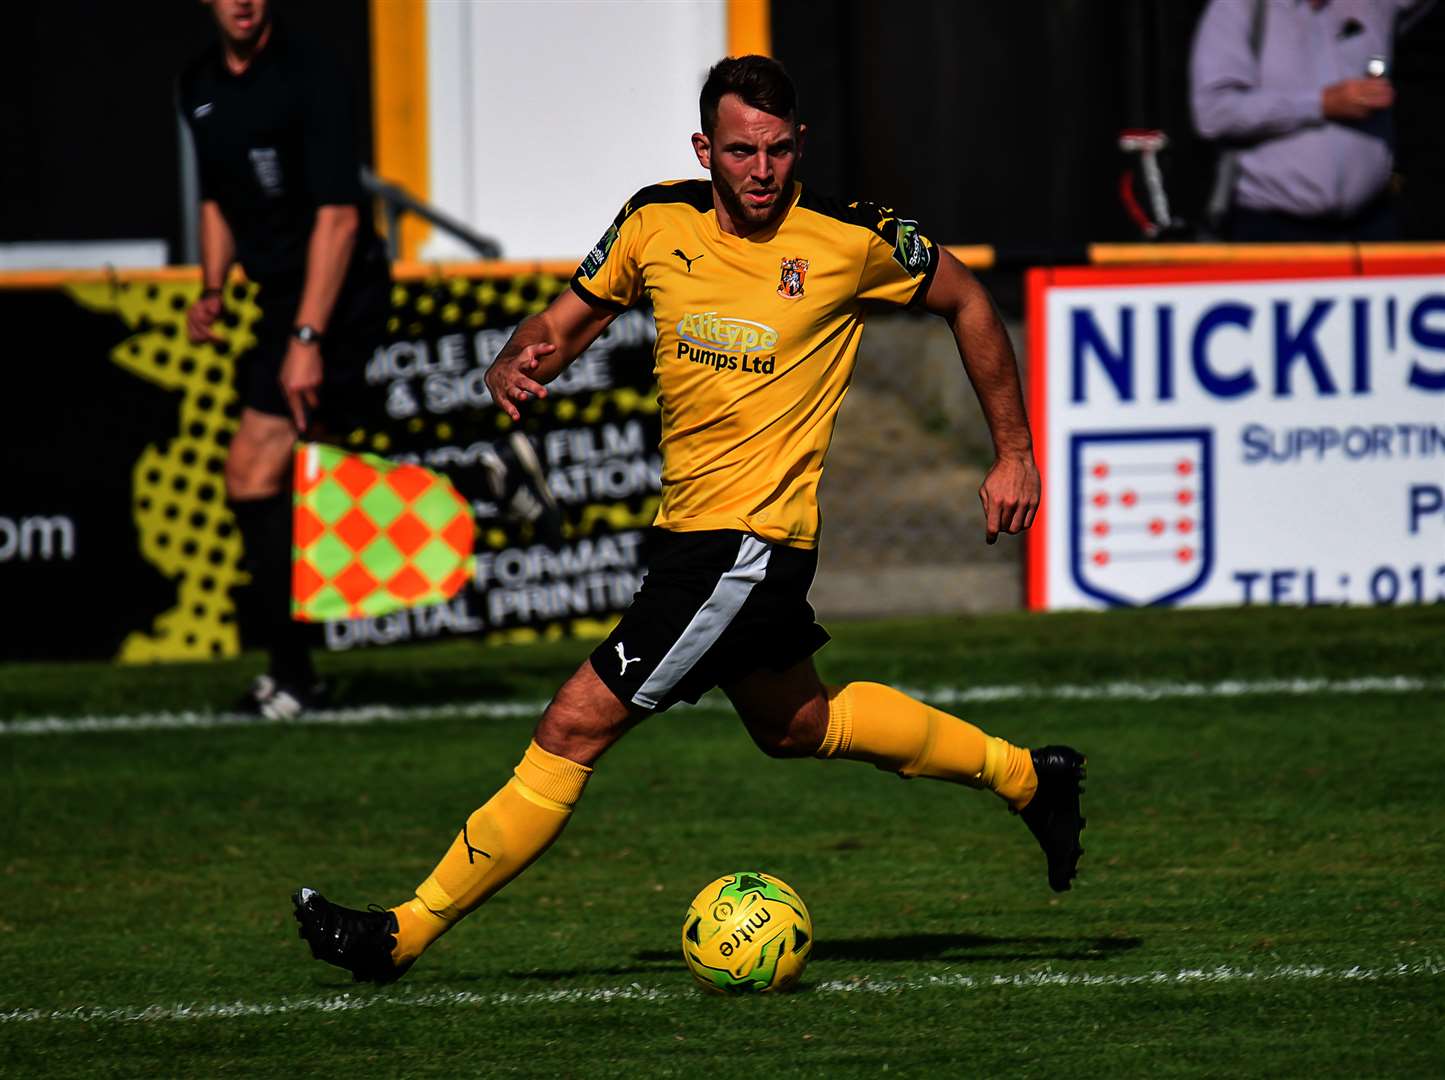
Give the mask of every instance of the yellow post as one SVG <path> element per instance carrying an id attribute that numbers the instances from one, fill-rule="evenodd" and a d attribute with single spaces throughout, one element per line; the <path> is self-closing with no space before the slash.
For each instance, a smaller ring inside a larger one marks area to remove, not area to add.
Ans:
<path id="1" fill-rule="evenodd" d="M 728 25 L 727 51 L 729 56 L 739 56 L 753 54 L 771 56 L 771 9 L 770 0 L 729 0 L 727 13 Z"/>
<path id="2" fill-rule="evenodd" d="M 429 169 L 427 86 L 427 54 L 425 0 L 370 0 L 374 150 L 375 171 L 382 179 L 395 182 L 421 199 L 429 198 Z M 415 216 L 403 217 L 399 260 L 415 260 L 431 226 Z"/>

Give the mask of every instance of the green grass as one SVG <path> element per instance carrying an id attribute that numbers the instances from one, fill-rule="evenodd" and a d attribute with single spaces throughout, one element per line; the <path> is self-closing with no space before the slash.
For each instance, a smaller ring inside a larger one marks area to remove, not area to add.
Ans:
<path id="1" fill-rule="evenodd" d="M 675 711 L 641 726 L 603 761 L 570 828 L 544 859 L 436 947 L 394 988 L 354 987 L 342 973 L 311 961 L 290 920 L 288 892 L 306 882 L 347 903 L 396 902 L 425 874 L 467 813 L 501 783 L 527 743 L 530 720 L 434 720 L 401 724 L 0 737 L 0 1018 L 14 1010 L 301 1002 L 346 994 L 363 1008 L 205 1019 L 0 1019 L 0 1076 L 676 1076 L 759 1071 L 787 1075 L 1433 1076 L 1445 1050 L 1445 608 L 1392 610 L 1268 610 L 1003 617 L 839 625 L 819 664 L 828 679 L 868 677 L 917 687 L 1407 675 L 1430 681 L 1427 692 L 1072 701 L 1038 697 L 963 710 L 985 728 L 1025 744 L 1064 739 L 1090 753 L 1086 854 L 1078 888 L 1056 897 L 1027 831 L 990 796 L 929 782 L 905 783 L 855 763 L 774 762 L 758 754 L 724 706 Z M 791 882 L 811 905 L 819 943 L 802 992 L 774 999 L 715 999 L 692 991 L 676 940 L 688 900 L 707 880 L 737 868 L 762 868 Z M 575 644 L 497 650 L 456 644 L 323 658 L 350 701 L 542 700 L 587 650 Z M 0 718 L 222 707 L 256 661 L 200 667 L 0 666 Z M 1131 983 L 1127 977 L 1223 966 L 1258 978 Z M 1096 985 L 995 982 L 1042 972 L 1108 977 Z M 1434 965 L 1383 979 L 1340 978 L 1353 964 L 1376 972 L 1397 963 Z M 582 993 L 635 986 L 647 991 L 608 1000 Z"/>

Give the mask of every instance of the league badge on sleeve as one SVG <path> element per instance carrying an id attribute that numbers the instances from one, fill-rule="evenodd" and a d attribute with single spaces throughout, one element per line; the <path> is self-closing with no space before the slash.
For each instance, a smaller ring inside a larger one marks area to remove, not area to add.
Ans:
<path id="1" fill-rule="evenodd" d="M 801 258 L 783 258 L 781 262 L 781 277 L 777 292 L 784 299 L 796 299 L 804 296 L 804 279 L 809 267 L 809 260 Z"/>
<path id="2" fill-rule="evenodd" d="M 920 232 L 917 220 L 897 219 L 894 258 L 911 276 L 917 276 L 927 270 L 930 259 L 929 246 Z"/>
<path id="3" fill-rule="evenodd" d="M 1070 564 L 1075 583 L 1084 592 L 1113 606 L 1143 606 L 1172 603 L 1202 587 L 1213 566 L 1213 432 L 1207 429 L 1081 433 L 1071 436 Z"/>
<path id="4" fill-rule="evenodd" d="M 594 278 L 603 266 L 620 233 L 619 226 L 613 223 L 586 256 L 580 267 L 581 274 L 589 279 Z"/>

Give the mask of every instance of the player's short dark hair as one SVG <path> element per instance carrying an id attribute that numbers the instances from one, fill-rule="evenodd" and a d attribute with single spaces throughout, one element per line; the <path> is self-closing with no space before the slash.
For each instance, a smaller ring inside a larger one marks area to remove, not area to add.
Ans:
<path id="1" fill-rule="evenodd" d="M 716 126 L 720 99 L 728 93 L 737 94 L 748 106 L 781 118 L 792 119 L 796 116 L 797 98 L 795 87 L 782 64 L 774 59 L 759 55 L 724 58 L 711 68 L 702 89 L 699 102 L 702 132 L 710 136 Z"/>

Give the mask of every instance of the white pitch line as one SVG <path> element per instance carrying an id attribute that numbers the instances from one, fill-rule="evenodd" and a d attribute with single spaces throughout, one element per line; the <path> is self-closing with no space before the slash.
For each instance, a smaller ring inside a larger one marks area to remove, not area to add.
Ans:
<path id="1" fill-rule="evenodd" d="M 1250 696 L 1312 696 L 1321 695 L 1404 694 L 1445 691 L 1445 680 L 1403 676 L 1371 676 L 1349 679 L 1304 678 L 1284 679 L 1141 683 L 1118 681 L 1089 685 L 1063 685 L 1051 687 L 1012 685 L 959 688 L 942 687 L 906 691 L 939 704 L 984 703 L 1029 698 L 1068 701 L 1149 701 L 1196 698 L 1232 698 Z"/>
<path id="2" fill-rule="evenodd" d="M 498 719 L 539 715 L 548 702 L 538 701 L 484 701 L 416 706 L 369 705 L 307 712 L 295 720 L 277 721 L 253 714 L 188 711 L 140 713 L 136 714 L 30 717 L 0 722 L 0 735 L 29 735 L 295 726 L 362 726 L 381 723 L 401 723 L 425 720 L 465 718 Z"/>
<path id="3" fill-rule="evenodd" d="M 1041 686 L 1026 684 L 962 687 L 902 688 L 909 694 L 942 706 L 1025 700 L 1084 701 L 1156 701 L 1174 699 L 1233 698 L 1270 695 L 1291 696 L 1445 693 L 1445 680 L 1403 676 L 1376 676 L 1341 680 L 1321 679 L 1230 680 L 1215 682 L 1170 682 L 1140 683 L 1119 681 L 1088 685 Z M 300 726 L 358 726 L 451 719 L 501 719 L 538 716 L 548 703 L 540 699 L 531 701 L 482 701 L 416 706 L 369 705 L 308 712 L 296 720 L 280 722 L 253 715 L 188 711 L 107 715 L 47 716 L 0 720 L 0 736 L 241 728 L 275 726 L 283 723 Z M 699 708 L 727 708 L 720 697 L 705 699 Z"/>
<path id="4" fill-rule="evenodd" d="M 514 992 L 437 991 L 413 993 L 391 991 L 259 1001 L 197 1002 L 139 1006 L 76 1006 L 64 1009 L 18 1008 L 0 1012 L 0 1024 L 75 1022 L 84 1024 L 246 1019 L 308 1013 L 332 1014 L 378 1008 L 461 1008 L 671 1001 L 698 996 L 699 991 L 677 987 L 650 987 L 634 983 L 625 986 Z M 1267 969 L 1237 967 L 1229 964 L 1132 974 L 1097 974 L 1046 969 L 1010 974 L 972 975 L 953 973 L 910 979 L 829 980 L 804 986 L 816 994 L 896 994 L 940 990 L 1017 990 L 1147 986 L 1161 988 L 1230 984 L 1365 982 L 1445 975 L 1445 959 L 1429 958 L 1394 962 L 1373 967 L 1289 964 Z"/>

